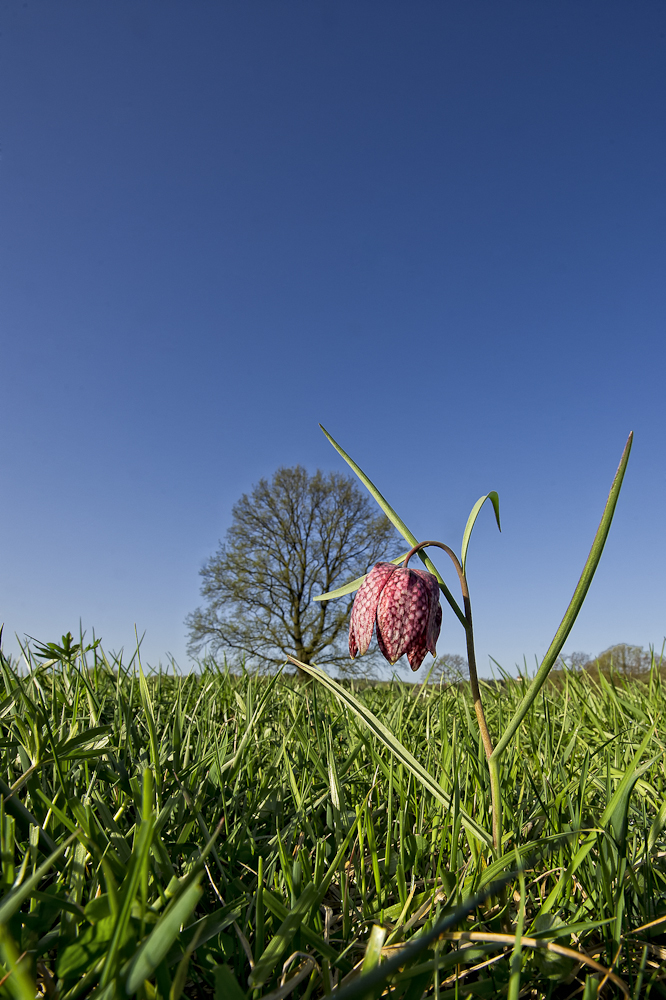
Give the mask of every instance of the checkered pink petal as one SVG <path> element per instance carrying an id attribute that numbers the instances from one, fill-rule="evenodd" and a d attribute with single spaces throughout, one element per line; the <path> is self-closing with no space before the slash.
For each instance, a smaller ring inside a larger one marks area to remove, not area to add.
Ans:
<path id="1" fill-rule="evenodd" d="M 442 610 L 439 601 L 439 585 L 435 576 L 424 570 L 415 569 L 411 572 L 417 573 L 427 586 L 429 595 L 430 607 L 426 637 L 426 648 L 433 656 L 436 655 L 436 643 L 440 633 L 442 617 Z"/>
<path id="2" fill-rule="evenodd" d="M 397 568 L 394 564 L 379 562 L 374 566 L 357 592 L 351 614 L 349 634 L 349 650 L 352 660 L 359 654 L 363 655 L 367 650 L 371 640 L 376 618 L 377 608 L 382 590 Z"/>
<path id="3" fill-rule="evenodd" d="M 425 639 L 425 633 L 421 633 L 406 650 L 406 655 L 412 671 L 418 670 L 426 656 L 427 650 Z"/>
<path id="4" fill-rule="evenodd" d="M 377 631 L 380 648 L 390 663 L 393 664 L 422 637 L 425 641 L 430 611 L 430 599 L 427 585 L 414 571 L 404 568 L 396 570 L 382 590 L 377 609 Z"/>
<path id="5" fill-rule="evenodd" d="M 443 614 L 441 605 L 438 599 L 435 611 L 435 615 L 433 623 L 433 637 L 432 646 L 428 647 L 432 654 L 436 656 L 436 643 L 440 633 Z"/>

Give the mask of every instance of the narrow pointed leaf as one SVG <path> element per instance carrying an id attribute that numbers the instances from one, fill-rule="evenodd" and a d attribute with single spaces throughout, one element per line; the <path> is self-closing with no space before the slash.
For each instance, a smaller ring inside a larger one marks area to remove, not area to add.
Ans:
<path id="1" fill-rule="evenodd" d="M 664 800 L 660 807 L 658 812 L 650 828 L 648 839 L 648 850 L 652 851 L 663 829 L 666 825 L 666 800 Z"/>
<path id="2" fill-rule="evenodd" d="M 168 953 L 171 946 L 179 935 L 181 926 L 194 910 L 203 892 L 198 880 L 187 888 L 165 913 L 161 916 L 151 933 L 134 955 L 126 970 L 126 989 L 129 996 L 133 995 L 144 981 L 152 976 L 153 972 Z"/>
<path id="3" fill-rule="evenodd" d="M 339 953 L 329 944 L 313 929 L 307 925 L 301 925 L 300 930 L 301 936 L 318 951 L 321 955 L 338 964 L 339 968 L 345 973 L 351 971 L 352 966 L 344 959 L 340 960 Z M 281 921 L 284 921 L 289 911 L 279 899 L 271 892 L 264 890 L 264 900 L 268 910 Z"/>
<path id="4" fill-rule="evenodd" d="M 220 767 L 220 776 L 230 769 L 233 770 L 242 759 L 246 747 L 253 735 L 256 726 L 269 700 L 273 690 L 282 672 L 283 666 L 281 666 L 271 678 L 264 691 L 261 698 L 250 719 L 235 754 Z M 211 751 L 210 760 L 216 755 L 216 751 Z M 200 761 L 197 766 L 200 766 Z"/>
<path id="5" fill-rule="evenodd" d="M 37 994 L 34 981 L 32 981 L 29 971 L 29 963 L 25 961 L 25 952 L 19 956 L 19 950 L 14 942 L 6 924 L 0 924 L 0 954 L 8 971 L 3 977 L 3 983 L 9 979 L 7 992 L 17 1000 L 32 1000 Z"/>
<path id="6" fill-rule="evenodd" d="M 218 965 L 214 967 L 213 972 L 215 984 L 215 1000 L 245 1000 L 246 995 L 239 985 L 237 980 L 232 970 L 226 965 Z"/>
<path id="7" fill-rule="evenodd" d="M 368 490 L 394 526 L 412 546 L 417 545 L 418 541 L 376 487 L 360 468 L 332 437 L 320 423 L 321 429 L 329 441 L 355 473 Z M 437 579 L 443 594 L 451 607 L 461 622 L 465 627 L 465 618 L 463 613 L 438 571 L 430 559 L 423 551 L 419 551 L 418 556 L 427 568 Z"/>
<path id="8" fill-rule="evenodd" d="M 336 1000 L 356 1000 L 368 994 L 400 969 L 406 969 L 427 949 L 431 947 L 433 942 L 445 932 L 463 922 L 467 916 L 475 910 L 492 894 L 496 894 L 511 880 L 512 874 L 492 884 L 465 901 L 461 906 L 446 914 L 430 928 L 411 938 L 406 945 L 370 971 L 354 979 L 335 993 Z"/>
<path id="9" fill-rule="evenodd" d="M 625 771 L 617 788 L 606 808 L 601 818 L 601 826 L 609 826 L 619 848 L 624 851 L 627 829 L 629 801 L 635 785 L 639 778 L 659 757 L 655 757 L 639 767 L 641 757 L 653 736 L 652 730 L 647 732 L 632 761 Z"/>
<path id="10" fill-rule="evenodd" d="M 19 909 L 23 903 L 27 899 L 59 857 L 63 855 L 68 847 L 79 835 L 80 831 L 77 830 L 66 839 L 36 870 L 32 876 L 27 879 L 18 887 L 10 892 L 0 903 L 0 925 L 5 925 Z"/>
<path id="11" fill-rule="evenodd" d="M 47 832 L 41 828 L 39 822 L 18 797 L 13 794 L 9 787 L 0 776 L 0 793 L 4 798 L 4 807 L 6 812 L 14 816 L 18 825 L 27 837 L 31 824 L 39 828 L 39 845 L 44 854 L 54 854 L 56 867 L 64 867 L 59 863 L 59 857 L 56 844 Z"/>
<path id="12" fill-rule="evenodd" d="M 133 903 L 138 891 L 143 866 L 148 864 L 148 855 L 152 838 L 152 822 L 142 821 L 139 827 L 138 833 L 127 875 L 121 891 L 123 900 L 122 905 L 115 920 L 105 963 L 102 973 L 100 985 L 107 986 L 115 974 L 116 958 L 128 924 Z"/>
<path id="13" fill-rule="evenodd" d="M 320 906 L 351 842 L 354 833 L 357 828 L 367 802 L 367 796 L 357 817 L 351 826 L 338 851 L 321 882 L 317 885 L 313 882 L 308 883 L 292 909 L 287 912 L 282 923 L 258 960 L 248 979 L 249 985 L 255 987 L 263 985 L 277 964 L 297 932 L 312 910 Z"/>
<path id="14" fill-rule="evenodd" d="M 362 966 L 362 973 L 366 974 L 379 965 L 381 958 L 382 949 L 388 932 L 388 928 L 375 923 L 372 927 L 369 940 L 367 942 L 365 954 Z"/>
<path id="15" fill-rule="evenodd" d="M 144 710 L 146 724 L 148 728 L 151 758 L 155 772 L 156 782 L 159 796 L 161 789 L 161 772 L 159 760 L 159 754 L 152 698 L 139 659 L 139 683 L 140 695 Z"/>
<path id="16" fill-rule="evenodd" d="M 61 759 L 63 759 L 86 744 L 95 741 L 99 740 L 103 737 L 108 736 L 113 730 L 112 725 L 102 725 L 85 730 L 72 738 L 61 742 L 56 745 L 56 751 Z"/>
<path id="17" fill-rule="evenodd" d="M 573 626 L 581 608 L 598 565 L 607 539 L 630 453 L 633 439 L 633 431 L 629 436 L 620 461 L 593 544 L 570 603 L 560 625 L 528 690 L 492 754 L 495 758 L 501 755 L 509 744 L 528 711 L 556 661 Z"/>
<path id="18" fill-rule="evenodd" d="M 357 591 L 366 579 L 368 574 L 366 574 L 333 591 L 315 597 L 313 601 L 326 601 L 335 599 Z M 397 565 L 403 561 L 407 555 L 407 551 L 390 561 L 392 564 Z"/>
<path id="19" fill-rule="evenodd" d="M 321 669 L 313 665 L 305 664 L 290 656 L 289 660 L 328 688 L 341 702 L 349 707 L 368 727 L 371 731 L 422 784 L 448 810 L 451 806 L 451 799 L 431 774 L 423 767 L 394 735 L 376 718 L 371 711 Z M 461 820 L 466 827 L 479 841 L 489 846 L 493 843 L 491 836 L 468 815 L 460 809 Z"/>
<path id="20" fill-rule="evenodd" d="M 498 528 L 501 531 L 499 507 L 499 497 L 497 491 L 493 491 L 481 497 L 475 504 L 469 516 L 463 535 L 461 551 L 461 564 L 464 575 L 466 572 L 466 564 L 467 552 L 471 535 L 475 522 L 482 507 L 487 500 L 491 500 L 495 514 Z"/>
<path id="21" fill-rule="evenodd" d="M 628 798 L 638 778 L 653 761 L 639 768 L 639 762 L 654 734 L 650 730 L 644 738 L 605 809 L 600 821 L 600 828 L 610 827 L 612 832 L 616 837 L 618 825 L 621 833 L 623 816 L 628 808 Z M 570 878 L 575 873 L 592 849 L 596 842 L 596 830 L 592 830 L 582 842 L 574 857 L 540 908 L 538 915 L 550 912 Z"/>
<path id="22" fill-rule="evenodd" d="M 260 957 L 248 979 L 249 986 L 258 987 L 262 985 L 270 975 L 291 942 L 295 934 L 315 903 L 318 895 L 317 888 L 313 883 L 308 883 L 292 909 L 291 909 Z"/>
<path id="23" fill-rule="evenodd" d="M 177 940 L 170 949 L 165 959 L 167 966 L 174 965 L 182 959 L 184 954 L 193 942 L 199 947 L 223 931 L 235 921 L 240 921 L 243 907 L 241 901 L 236 900 L 208 914 L 191 924 L 181 932 Z"/>

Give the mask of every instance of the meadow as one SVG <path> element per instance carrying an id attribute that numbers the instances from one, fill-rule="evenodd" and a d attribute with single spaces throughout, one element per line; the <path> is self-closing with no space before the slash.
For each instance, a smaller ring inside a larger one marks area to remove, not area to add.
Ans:
<path id="1" fill-rule="evenodd" d="M 664 747 L 664 676 L 657 661 L 642 677 L 562 670 L 547 681 L 501 761 L 500 776 L 504 812 L 502 848 L 492 849 L 488 771 L 467 685 L 349 682 L 329 686 L 288 676 L 234 675 L 208 662 L 193 674 L 142 671 L 137 657 L 126 663 L 67 640 L 28 651 L 22 664 L 2 658 L 0 817 L 2 884 L 0 904 L 0 996 L 19 998 L 220 998 L 403 997 L 527 997 L 666 997 L 666 782 Z M 481 682 L 489 729 L 499 733 L 525 692 L 527 680 L 506 678 L 499 683 Z"/>

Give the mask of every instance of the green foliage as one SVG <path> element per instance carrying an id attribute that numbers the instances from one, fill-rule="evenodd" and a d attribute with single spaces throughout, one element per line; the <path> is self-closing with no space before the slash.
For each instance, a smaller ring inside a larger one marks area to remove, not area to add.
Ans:
<path id="1" fill-rule="evenodd" d="M 666 788 L 663 679 L 656 663 L 642 678 L 565 669 L 543 687 L 499 763 L 505 830 L 500 852 L 492 851 L 487 770 L 466 685 L 343 684 L 340 692 L 282 677 L 233 676 L 205 662 L 199 674 L 174 676 L 107 659 L 100 648 L 64 642 L 42 646 L 22 673 L 2 658 L 0 698 L 0 998 L 45 996 L 59 1000 L 94 997 L 199 998 L 321 997 L 339 984 L 339 997 L 378 996 L 389 986 L 395 1000 L 456 996 L 594 997 L 607 969 L 612 974 L 601 995 L 664 996 L 666 992 Z M 499 732 L 524 698 L 527 680 L 482 685 L 489 725 Z"/>

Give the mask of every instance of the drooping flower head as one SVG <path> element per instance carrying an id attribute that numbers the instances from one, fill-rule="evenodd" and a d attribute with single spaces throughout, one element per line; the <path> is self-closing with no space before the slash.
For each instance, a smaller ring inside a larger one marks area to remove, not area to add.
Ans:
<path id="1" fill-rule="evenodd" d="M 419 668 L 428 650 L 435 656 L 437 639 L 441 628 L 442 610 L 439 601 L 439 587 L 436 577 L 425 570 L 415 570 L 380 562 L 375 565 L 358 591 L 352 609 L 349 636 L 349 649 L 352 659 L 367 651 L 376 625 L 378 646 L 384 657 L 393 665 L 405 653 L 413 671 Z"/>

